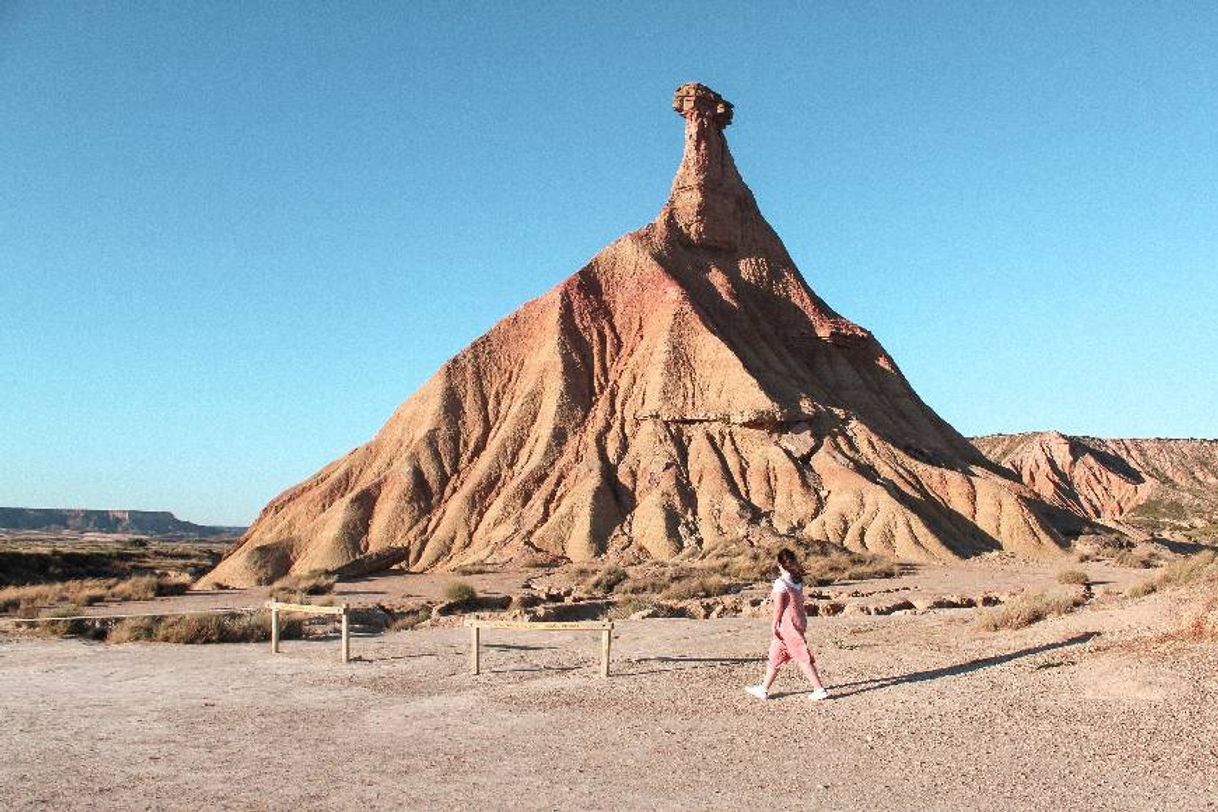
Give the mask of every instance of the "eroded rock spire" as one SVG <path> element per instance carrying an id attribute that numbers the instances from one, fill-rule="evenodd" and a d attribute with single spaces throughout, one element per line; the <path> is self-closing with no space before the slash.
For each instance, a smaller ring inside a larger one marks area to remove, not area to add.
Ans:
<path id="1" fill-rule="evenodd" d="M 733 105 L 708 87 L 697 83 L 687 83 L 676 89 L 673 105 L 674 110 L 685 118 L 685 141 L 683 158 L 674 180 L 670 198 L 662 214 L 686 241 L 696 246 L 724 250 L 737 248 L 741 238 L 742 222 L 755 206 L 752 196 L 736 168 L 723 132 L 733 119 Z"/>
<path id="2" fill-rule="evenodd" d="M 471 564 L 513 567 L 606 557 L 618 562 L 754 555 L 779 544 L 829 543 L 911 559 L 944 559 L 1001 549 L 1028 556 L 1059 556 L 1061 539 L 1034 493 L 997 468 L 923 403 L 870 333 L 835 313 L 809 288 L 738 174 L 724 138 L 733 107 L 706 86 L 688 83 L 677 90 L 674 107 L 685 119 L 685 151 L 668 200 L 657 220 L 614 241 L 565 281 L 519 309 L 444 364 L 428 382 L 407 398 L 376 436 L 272 500 L 240 542 L 202 583 L 241 586 L 271 583 L 286 574 L 325 570 L 356 577 L 397 565 L 422 572 Z"/>

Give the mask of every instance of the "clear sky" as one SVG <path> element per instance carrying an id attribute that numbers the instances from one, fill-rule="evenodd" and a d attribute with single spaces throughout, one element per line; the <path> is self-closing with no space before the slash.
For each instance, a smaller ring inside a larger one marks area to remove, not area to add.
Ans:
<path id="1" fill-rule="evenodd" d="M 0 0 L 0 505 L 168 509 L 194 522 L 246 524 L 272 496 L 373 435 L 395 407 L 457 351 L 523 302 L 548 290 L 614 238 L 655 218 L 681 156 L 681 123 L 669 107 L 673 88 L 686 81 L 706 82 L 737 105 L 729 137 L 741 172 L 813 288 L 841 313 L 874 331 L 927 402 L 965 434 L 1050 428 L 1108 436 L 1218 436 L 1218 3 L 1133 3 L 485 3 L 71 3 Z"/>

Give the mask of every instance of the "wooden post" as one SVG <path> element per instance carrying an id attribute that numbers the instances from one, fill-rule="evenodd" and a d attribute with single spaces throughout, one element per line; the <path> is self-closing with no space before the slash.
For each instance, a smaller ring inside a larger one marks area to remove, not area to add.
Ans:
<path id="1" fill-rule="evenodd" d="M 279 653 L 279 611 L 277 607 L 272 606 L 271 611 L 271 649 L 272 653 Z"/>
<path id="2" fill-rule="evenodd" d="M 612 631 L 610 627 L 602 631 L 602 650 L 601 677 L 608 678 L 610 674 L 610 655 Z"/>
<path id="3" fill-rule="evenodd" d="M 349 608 L 347 604 L 343 604 L 341 616 L 341 660 L 344 664 L 349 662 L 350 654 L 349 623 Z"/>
<path id="4" fill-rule="evenodd" d="M 601 632 L 601 676 L 607 678 L 610 674 L 610 661 L 613 625 L 612 621 L 563 621 L 546 622 L 466 619 L 465 624 L 470 630 L 470 660 L 471 672 L 476 675 L 480 673 L 480 632 L 482 628 L 540 632 L 597 631 Z"/>

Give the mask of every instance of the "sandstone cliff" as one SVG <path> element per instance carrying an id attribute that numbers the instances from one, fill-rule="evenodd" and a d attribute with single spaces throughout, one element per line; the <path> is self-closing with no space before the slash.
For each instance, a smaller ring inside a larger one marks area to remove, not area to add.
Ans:
<path id="1" fill-rule="evenodd" d="M 826 541 L 913 559 L 944 559 L 1003 548 L 1027 556 L 1058 555 L 1062 539 L 1044 518 L 1051 512 L 1034 493 L 990 461 L 922 402 L 872 334 L 836 313 L 807 286 L 737 171 L 724 135 L 734 108 L 710 89 L 694 84 L 679 87 L 673 107 L 684 119 L 685 149 L 669 199 L 654 222 L 615 241 L 559 286 L 522 307 L 449 361 L 396 411 L 376 437 L 274 499 L 206 582 L 245 585 L 312 568 L 364 572 L 398 564 L 419 570 L 483 561 L 503 562 L 537 557 L 694 556 L 724 544 L 748 544 L 777 537 Z"/>

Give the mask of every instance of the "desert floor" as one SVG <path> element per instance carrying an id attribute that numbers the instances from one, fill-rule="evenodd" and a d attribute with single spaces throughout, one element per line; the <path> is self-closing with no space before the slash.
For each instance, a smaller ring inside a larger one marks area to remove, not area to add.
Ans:
<path id="1" fill-rule="evenodd" d="M 6 639 L 0 642 L 0 781 L 5 809 L 138 809 L 583 808 L 1206 809 L 1218 808 L 1218 656 L 1212 647 L 1149 643 L 1156 632 L 1178 621 L 1170 594 L 1135 601 L 1114 598 L 1019 631 L 981 632 L 972 627 L 973 609 L 889 616 L 813 618 L 808 631 L 834 698 L 812 704 L 794 670 L 779 678 L 779 697 L 763 703 L 742 693 L 741 686 L 759 678 L 768 631 L 766 621 L 748 618 L 710 620 L 660 619 L 618 622 L 611 679 L 597 677 L 598 639 L 588 633 L 484 632 L 483 674 L 469 675 L 465 630 L 436 628 L 353 639 L 354 663 L 340 664 L 336 640 L 287 641 L 277 657 L 263 644 L 187 646 Z"/>

